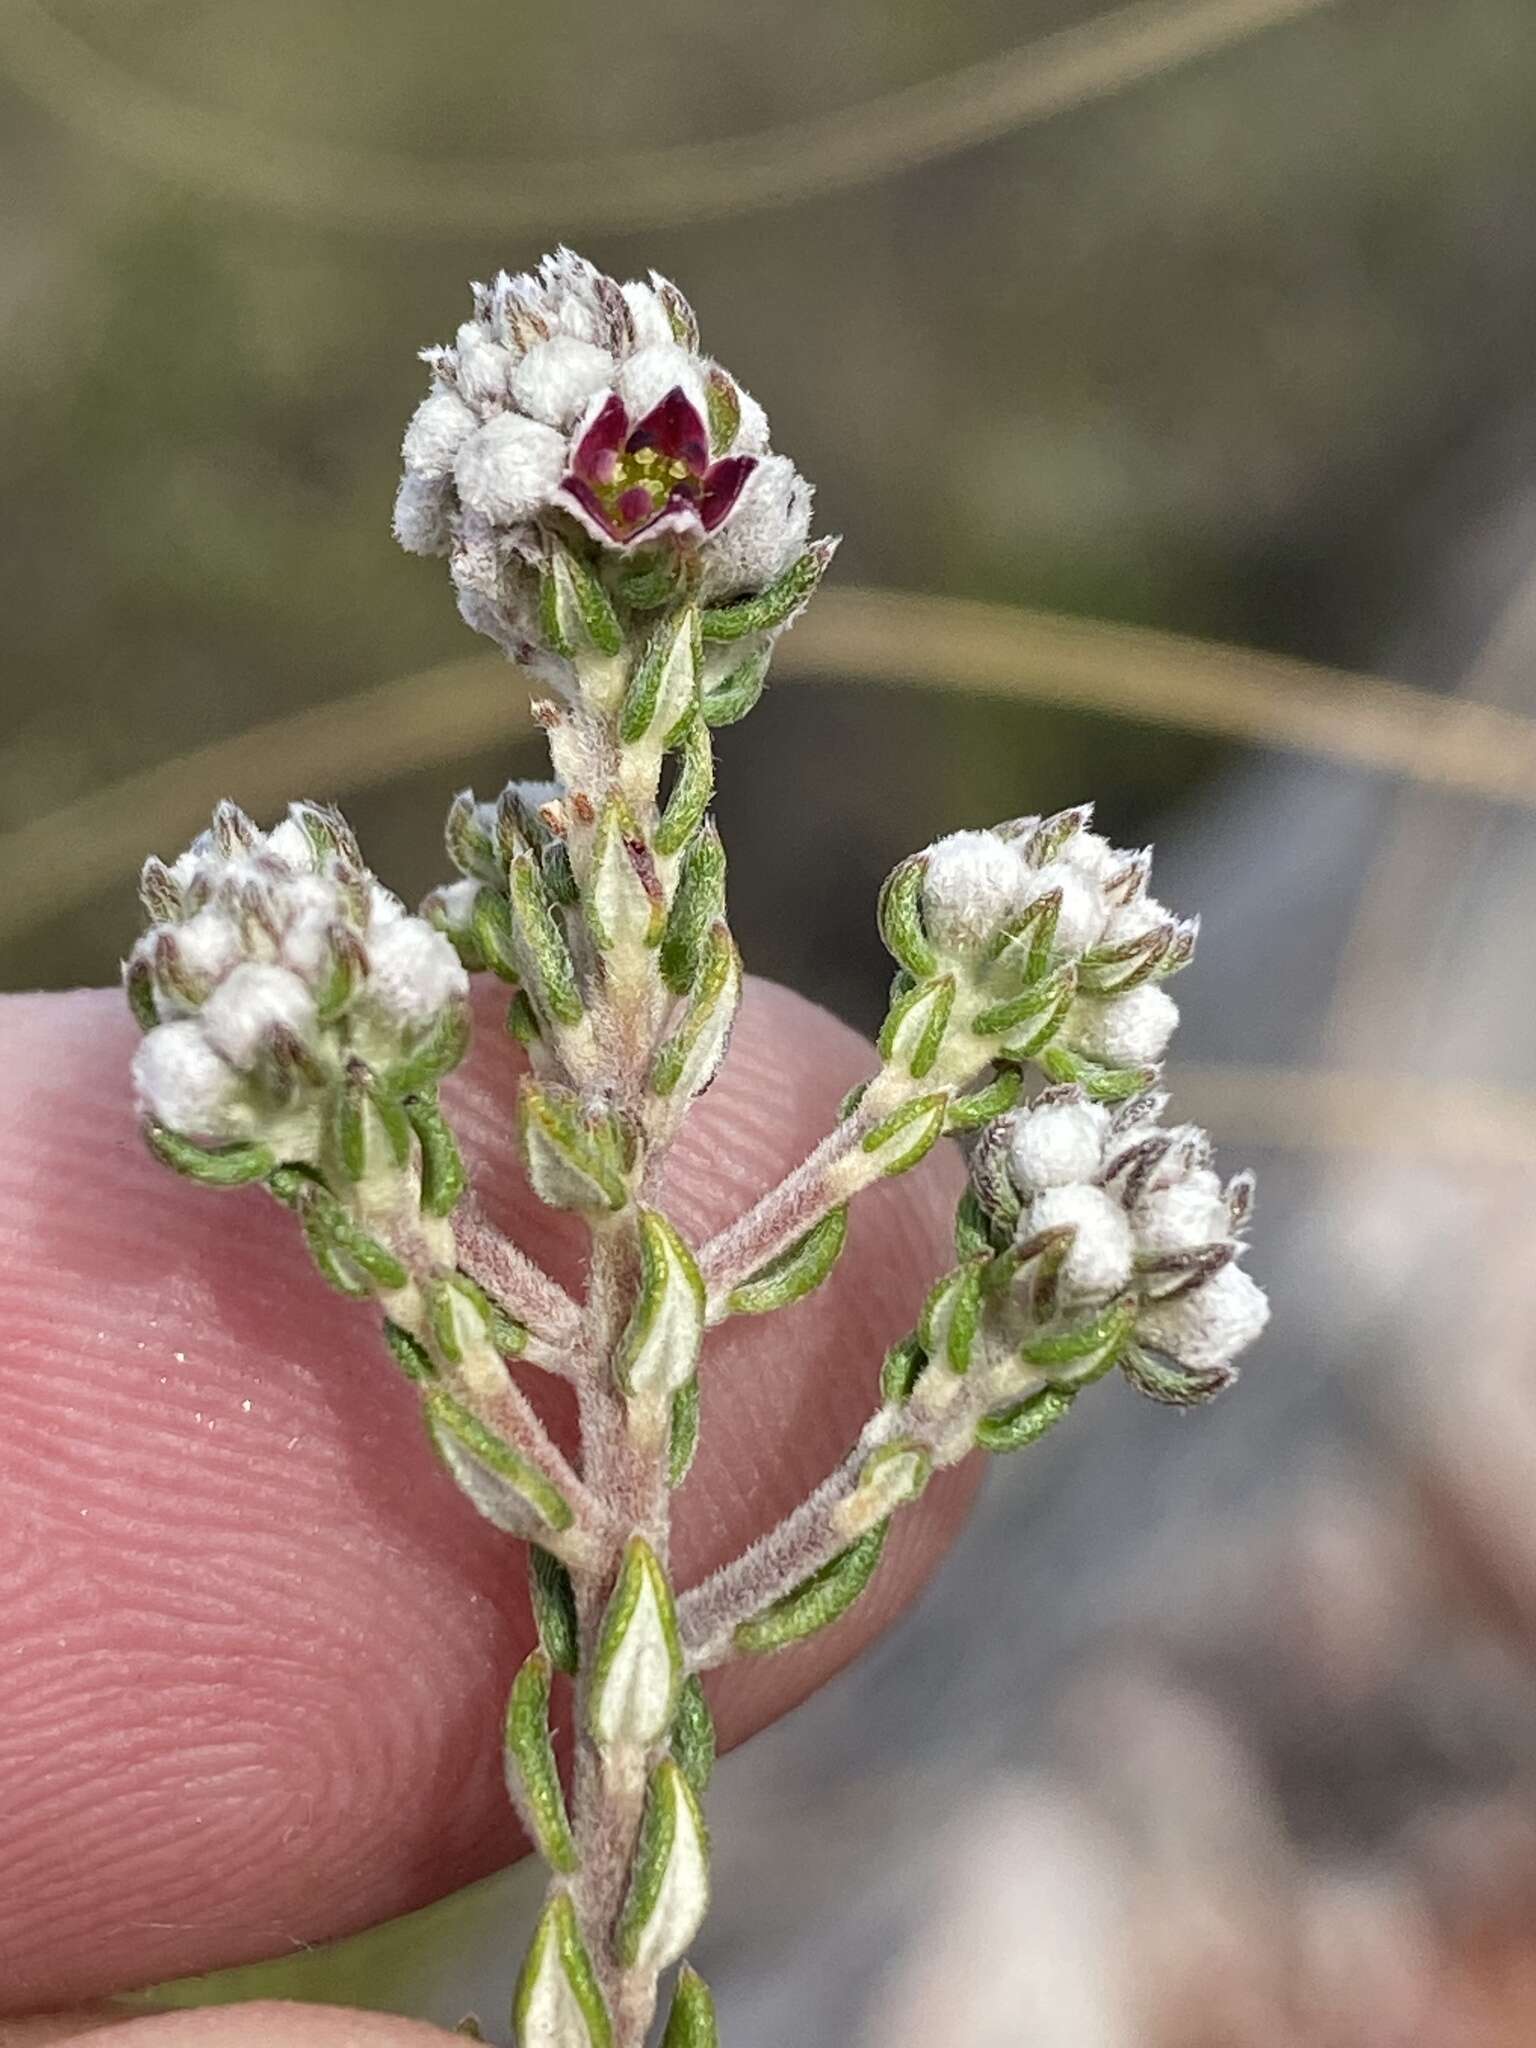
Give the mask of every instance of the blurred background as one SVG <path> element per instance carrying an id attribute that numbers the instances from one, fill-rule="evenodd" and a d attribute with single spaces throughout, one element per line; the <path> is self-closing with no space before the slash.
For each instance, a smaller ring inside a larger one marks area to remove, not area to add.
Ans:
<path id="1" fill-rule="evenodd" d="M 1518 0 L 899 0 L 571 0 L 551 11 L 405 0 L 5 0 L 0 10 L 1 635 L 0 986 L 109 980 L 136 922 L 130 876 L 147 845 L 173 854 L 221 793 L 269 811 L 295 786 L 343 800 L 382 875 L 409 897 L 443 875 L 436 823 L 453 788 L 534 771 L 521 690 L 457 623 L 441 566 L 402 558 L 388 538 L 398 431 L 423 386 L 414 347 L 452 335 L 466 283 L 566 238 L 620 276 L 662 268 L 698 306 L 707 344 L 762 397 L 846 548 L 751 722 L 722 736 L 720 805 L 747 958 L 871 1028 L 887 981 L 870 905 L 892 861 L 938 831 L 1092 796 L 1117 842 L 1159 841 L 1158 894 L 1206 916 L 1172 1085 L 1234 1165 L 1260 1168 L 1258 1259 L 1276 1319 L 1233 1398 L 1187 1419 L 1112 1392 L 993 1485 L 929 1600 L 865 1662 L 719 1773 L 717 1905 L 699 1952 L 739 2047 L 932 2048 L 1528 2048 L 1536 2032 L 1536 1431 L 1532 1040 L 1536 777 L 1536 9 Z M 285 1990 L 455 2019 L 504 2009 L 527 1870 L 336 1951 L 183 1989 L 186 2002 Z"/>

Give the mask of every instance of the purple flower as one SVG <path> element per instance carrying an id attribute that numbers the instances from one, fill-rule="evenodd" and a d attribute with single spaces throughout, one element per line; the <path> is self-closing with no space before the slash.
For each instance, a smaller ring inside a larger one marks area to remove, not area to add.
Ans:
<path id="1" fill-rule="evenodd" d="M 728 516 L 757 463 L 753 456 L 731 456 L 710 462 L 708 424 L 680 386 L 675 386 L 634 425 L 620 395 L 610 394 L 577 437 L 570 470 L 561 483 L 559 497 L 596 539 L 623 548 L 666 532 L 712 534 Z"/>

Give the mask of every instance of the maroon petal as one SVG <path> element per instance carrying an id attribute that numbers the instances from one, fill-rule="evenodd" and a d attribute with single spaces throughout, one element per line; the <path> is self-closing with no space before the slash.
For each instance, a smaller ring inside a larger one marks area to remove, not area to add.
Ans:
<path id="1" fill-rule="evenodd" d="M 626 531 L 618 525 L 590 483 L 584 478 L 572 473 L 563 478 L 560 493 L 570 504 L 595 538 L 611 540 L 622 544 L 628 537 Z"/>
<path id="2" fill-rule="evenodd" d="M 682 462 L 693 474 L 702 476 L 708 465 L 708 433 L 706 423 L 680 386 L 675 386 L 636 426 L 627 443 L 627 452 L 634 453 L 646 447 L 653 447 L 663 460 Z"/>
<path id="3" fill-rule="evenodd" d="M 617 393 L 612 393 L 582 436 L 573 454 L 572 467 L 574 475 L 593 484 L 607 484 L 613 480 L 618 456 L 629 433 L 629 418 L 625 405 Z"/>
<path id="4" fill-rule="evenodd" d="M 707 470 L 703 480 L 703 493 L 699 508 L 701 521 L 706 533 L 714 531 L 724 520 L 736 504 L 745 483 L 757 465 L 757 458 L 749 456 L 732 456 L 716 462 Z"/>

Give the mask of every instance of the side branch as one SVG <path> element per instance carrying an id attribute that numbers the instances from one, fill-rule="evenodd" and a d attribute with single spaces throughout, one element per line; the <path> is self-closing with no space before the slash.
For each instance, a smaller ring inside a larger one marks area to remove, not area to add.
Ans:
<path id="1" fill-rule="evenodd" d="M 858 1104 L 785 1179 L 761 1196 L 744 1214 L 701 1247 L 697 1262 L 708 1296 L 708 1321 L 712 1325 L 729 1316 L 732 1291 L 792 1248 L 831 1213 L 883 1177 L 905 1171 L 922 1157 L 942 1128 L 947 1094 L 924 1095 L 919 1086 L 887 1069 L 873 1077 Z"/>
<path id="2" fill-rule="evenodd" d="M 757 1542 L 679 1599 L 679 1627 L 689 1668 L 698 1672 L 728 1662 L 735 1653 L 735 1631 L 833 1561 L 853 1540 L 840 1515 L 858 1489 L 860 1474 L 870 1453 L 900 1434 L 900 1417 L 895 1411 L 881 1410 L 867 1424 L 855 1448 L 802 1504 Z"/>
<path id="3" fill-rule="evenodd" d="M 579 1306 L 558 1283 L 492 1224 L 473 1195 L 465 1195 L 452 1219 L 459 1267 L 530 1331 L 530 1361 L 567 1377 L 576 1377 L 576 1355 L 582 1344 L 582 1321 Z"/>

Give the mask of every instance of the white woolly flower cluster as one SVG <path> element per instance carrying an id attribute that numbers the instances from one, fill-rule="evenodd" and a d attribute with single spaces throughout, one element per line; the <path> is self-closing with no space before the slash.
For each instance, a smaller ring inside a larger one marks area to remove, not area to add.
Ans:
<path id="1" fill-rule="evenodd" d="M 1014 1237 L 1022 1247 L 1057 1232 L 1056 1305 L 1068 1313 L 1099 1307 L 1131 1291 L 1138 1300 L 1134 1341 L 1123 1364 L 1136 1384 L 1160 1399 L 1185 1401 L 1204 1397 L 1230 1382 L 1235 1358 L 1260 1334 L 1268 1319 L 1267 1298 L 1239 1264 L 1252 1194 L 1252 1179 L 1242 1174 L 1223 1186 L 1212 1167 L 1209 1139 L 1196 1126 L 1161 1127 L 1165 1097 L 1144 1094 L 1115 1113 L 1072 1087 L 1050 1090 L 1003 1121 L 993 1145 L 1002 1152 L 1019 1209 Z"/>
<path id="2" fill-rule="evenodd" d="M 1177 1007 L 1160 982 L 1186 964 L 1193 953 L 1198 923 L 1178 918 L 1147 893 L 1151 854 L 1118 849 L 1089 828 L 1092 807 L 1082 806 L 1046 819 L 1027 817 L 992 830 L 956 832 L 928 848 L 922 898 L 925 928 L 938 949 L 977 970 L 1011 938 L 1046 948 L 1054 965 L 1075 967 L 1074 995 L 1054 1039 L 1061 1047 L 1104 1068 L 1150 1067 L 1162 1057 L 1178 1020 Z"/>
<path id="3" fill-rule="evenodd" d="M 433 385 L 407 427 L 394 522 L 396 537 L 412 553 L 448 555 L 465 618 L 524 661 L 539 656 L 536 573 L 552 533 L 582 536 L 608 560 L 659 547 L 693 556 L 698 595 L 707 603 L 763 588 L 788 568 L 806 546 L 812 492 L 787 458 L 770 452 L 767 419 L 757 401 L 700 350 L 695 316 L 679 289 L 653 272 L 649 283 L 616 281 L 564 247 L 528 273 L 473 286 L 474 311 L 449 346 L 425 350 Z"/>
<path id="4" fill-rule="evenodd" d="M 263 1139 L 287 1161 L 318 1157 L 324 1101 L 348 1073 L 386 1073 L 440 1033 L 461 1026 L 469 984 L 450 941 L 383 889 L 365 867 L 350 829 L 335 811 L 296 803 L 282 822 L 265 833 L 233 805 L 222 804 L 207 830 L 171 866 L 151 859 L 142 873 L 141 894 L 152 922 L 123 966 L 129 999 L 146 1033 L 133 1061 L 136 1099 L 142 1114 L 183 1138 L 216 1142 Z"/>

